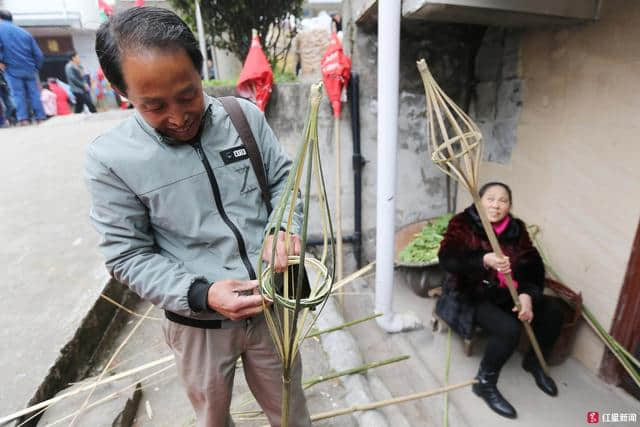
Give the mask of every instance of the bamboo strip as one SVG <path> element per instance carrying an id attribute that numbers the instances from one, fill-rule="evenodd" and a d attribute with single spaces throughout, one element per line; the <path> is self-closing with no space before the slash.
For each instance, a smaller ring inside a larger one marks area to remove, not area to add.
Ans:
<path id="1" fill-rule="evenodd" d="M 334 284 L 332 290 L 334 292 L 345 286 L 347 284 L 359 278 L 372 271 L 372 270 L 376 262 L 372 262 L 367 265 Z"/>
<path id="2" fill-rule="evenodd" d="M 177 372 L 170 375 L 150 382 L 140 386 L 141 391 L 142 390 L 149 387 L 153 385 L 160 384 L 167 381 L 172 379 L 177 376 Z M 48 410 L 52 407 L 61 402 L 59 401 L 53 403 L 37 412 L 32 415 L 20 424 L 15 427 L 21 427 L 25 425 L 30 421 L 41 414 Z M 131 387 L 131 384 L 123 389 L 117 392 L 119 393 Z M 141 384 L 138 380 L 133 384 Z M 158 375 L 154 373 L 150 376 Z M 149 378 L 146 377 L 142 379 Z"/>
<path id="3" fill-rule="evenodd" d="M 373 362 L 356 367 L 341 371 L 325 375 L 323 375 L 307 379 L 302 382 L 304 391 L 322 382 L 348 375 L 359 374 L 378 367 L 387 365 L 409 359 L 410 355 L 402 355 L 396 357 L 380 361 Z M 254 402 L 253 398 L 249 397 L 248 399 L 243 399 L 239 404 L 235 405 L 236 408 L 240 408 Z"/>
<path id="4" fill-rule="evenodd" d="M 52 398 L 38 403 L 11 414 L 0 419 L 0 425 L 52 405 L 62 400 L 92 389 L 94 387 L 103 385 L 128 377 L 137 373 L 165 363 L 173 361 L 174 357 L 173 355 L 167 356 L 115 375 L 110 376 L 106 379 L 98 380 L 94 383 L 81 387 L 69 392 L 61 394 Z M 173 362 L 170 366 L 174 366 Z"/>
<path id="5" fill-rule="evenodd" d="M 102 378 L 105 374 L 119 353 L 124 347 L 135 333 L 147 316 L 155 306 L 149 305 L 142 318 L 140 318 L 134 327 L 117 348 L 114 353 L 109 360 L 99 377 L 98 382 L 102 380 Z M 82 413 L 84 409 L 87 405 L 94 391 L 97 386 L 97 381 L 88 394 L 85 400 L 70 423 L 70 427 L 73 427 L 78 416 Z"/>
<path id="6" fill-rule="evenodd" d="M 473 379 L 464 382 L 432 390 L 380 401 L 370 403 L 366 404 L 356 405 L 346 408 L 315 414 L 311 416 L 311 421 L 317 421 L 342 415 L 350 414 L 350 413 L 375 409 L 382 407 L 406 402 L 425 398 L 472 385 L 477 381 Z"/>
<path id="7" fill-rule="evenodd" d="M 153 316 L 144 316 L 122 305 L 116 301 L 106 295 L 102 293 L 100 295 L 101 299 L 102 298 L 119 308 L 128 313 L 136 317 L 143 318 L 151 320 L 155 320 L 159 321 L 163 319 Z"/>
<path id="8" fill-rule="evenodd" d="M 345 370 L 326 375 L 315 377 L 304 382 L 303 387 L 305 390 L 319 383 L 327 381 L 344 376 L 357 374 L 365 372 L 371 369 L 405 360 L 409 359 L 410 355 L 403 355 L 380 361 L 373 362 L 362 365 L 358 367 Z"/>
<path id="9" fill-rule="evenodd" d="M 315 332 L 306 336 L 305 339 L 315 337 L 323 334 L 340 330 L 344 329 L 351 326 L 371 320 L 380 316 L 382 316 L 382 313 L 379 313 L 352 321 L 344 323 L 341 325 L 335 327 L 329 328 Z"/>
<path id="10" fill-rule="evenodd" d="M 112 399 L 123 393 L 125 391 L 133 387 L 135 387 L 140 383 L 167 370 L 173 366 L 168 365 L 153 373 L 148 375 L 132 384 L 127 386 L 104 397 L 86 406 L 81 408 L 73 413 L 65 416 L 59 419 L 48 425 L 48 427 L 51 427 L 60 423 L 68 419 L 69 418 L 74 417 L 72 421 L 76 420 L 79 415 L 85 410 L 94 407 Z"/>

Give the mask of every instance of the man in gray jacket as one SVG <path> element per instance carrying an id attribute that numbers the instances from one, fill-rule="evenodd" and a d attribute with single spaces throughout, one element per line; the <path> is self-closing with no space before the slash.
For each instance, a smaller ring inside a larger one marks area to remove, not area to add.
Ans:
<path id="1" fill-rule="evenodd" d="M 164 335 L 176 358 L 179 374 L 196 413 L 199 425 L 208 427 L 232 425 L 229 409 L 236 362 L 241 356 L 248 384 L 272 425 L 280 425 L 281 401 L 281 364 L 265 323 L 255 272 L 263 238 L 267 234 L 267 242 L 273 242 L 274 235 L 267 232 L 268 216 L 256 176 L 237 132 L 219 101 L 204 94 L 199 73 L 203 60 L 195 38 L 184 22 L 172 12 L 161 8 L 142 7 L 130 9 L 114 16 L 100 27 L 96 40 L 96 51 L 105 75 L 115 89 L 130 100 L 136 110 L 134 116 L 92 142 L 86 151 L 86 176 L 92 199 L 91 219 L 102 237 L 100 245 L 110 274 L 165 311 Z M 248 102 L 240 103 L 258 145 L 272 198 L 271 203 L 276 205 L 292 164 L 259 110 Z M 291 426 L 310 426 L 310 421 L 300 381 L 301 366 L 299 361 L 295 369 L 290 410 Z M 277 246 L 275 271 L 285 271 L 287 258 L 283 231 L 276 234 Z M 299 251 L 299 239 L 295 236 L 289 247 Z"/>
<path id="2" fill-rule="evenodd" d="M 76 100 L 74 111 L 76 113 L 82 113 L 86 104 L 91 113 L 95 113 L 96 109 L 92 101 L 91 96 L 90 87 L 84 79 L 84 72 L 79 55 L 75 51 L 71 53 L 69 62 L 65 66 L 65 73 L 67 81 Z"/>

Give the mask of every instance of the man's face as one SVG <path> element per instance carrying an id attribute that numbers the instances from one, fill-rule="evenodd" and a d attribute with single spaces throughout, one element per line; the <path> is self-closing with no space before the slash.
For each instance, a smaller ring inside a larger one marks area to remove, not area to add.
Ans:
<path id="1" fill-rule="evenodd" d="M 204 111 L 204 98 L 200 76 L 189 57 L 184 49 L 172 49 L 162 53 L 158 48 L 143 52 L 123 52 L 122 70 L 127 89 L 126 96 L 148 124 L 162 134 L 177 141 L 185 142 L 194 138 L 198 132 Z"/>

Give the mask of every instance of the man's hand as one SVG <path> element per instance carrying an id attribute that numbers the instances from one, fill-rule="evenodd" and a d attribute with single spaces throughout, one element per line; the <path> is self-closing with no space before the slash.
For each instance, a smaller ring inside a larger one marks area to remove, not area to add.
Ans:
<path id="1" fill-rule="evenodd" d="M 501 273 L 506 274 L 511 273 L 510 261 L 508 257 L 500 257 L 493 252 L 489 252 L 491 253 L 486 253 L 483 257 L 483 262 L 485 266 L 496 270 Z"/>
<path id="2" fill-rule="evenodd" d="M 262 298 L 257 288 L 258 284 L 257 280 L 246 281 L 230 280 L 221 280 L 214 283 L 209 289 L 207 298 L 207 302 L 210 308 L 218 312 L 233 321 L 254 316 L 262 312 L 263 308 L 262 302 Z"/>
<path id="3" fill-rule="evenodd" d="M 289 244 L 286 246 L 285 238 L 285 231 L 278 231 L 276 244 L 275 265 L 272 267 L 275 272 L 282 272 L 286 271 L 288 264 L 288 255 L 298 255 L 300 252 L 301 244 L 300 239 L 297 235 L 291 234 L 289 236 Z M 274 234 L 271 234 L 266 237 L 265 248 L 263 255 L 263 260 L 268 263 L 271 263 Z M 288 253 L 285 247 L 288 246 Z"/>
<path id="4" fill-rule="evenodd" d="M 3 73 L 6 69 L 6 65 L 4 63 L 0 63 L 0 71 L 3 71 Z"/>
<path id="5" fill-rule="evenodd" d="M 518 314 L 518 319 L 530 323 L 534 317 L 532 309 L 532 301 L 530 295 L 526 294 L 527 293 L 523 293 L 518 296 L 521 308 Z M 512 311 L 516 312 L 518 307 L 514 307 Z"/>

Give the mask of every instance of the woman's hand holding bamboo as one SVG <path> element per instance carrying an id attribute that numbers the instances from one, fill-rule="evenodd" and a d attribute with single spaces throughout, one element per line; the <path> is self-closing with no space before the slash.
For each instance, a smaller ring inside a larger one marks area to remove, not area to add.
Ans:
<path id="1" fill-rule="evenodd" d="M 520 293 L 518 297 L 520 304 L 520 309 L 518 313 L 518 319 L 524 322 L 531 323 L 534 316 L 532 306 L 532 301 L 530 295 L 524 293 Z M 518 311 L 518 308 L 514 306 L 513 310 L 514 312 Z"/>
<path id="2" fill-rule="evenodd" d="M 483 257 L 483 263 L 486 268 L 491 268 L 495 270 L 504 274 L 507 274 L 511 273 L 511 269 L 510 264 L 509 257 L 501 257 L 493 252 L 489 252 L 491 253 L 486 253 Z"/>

